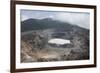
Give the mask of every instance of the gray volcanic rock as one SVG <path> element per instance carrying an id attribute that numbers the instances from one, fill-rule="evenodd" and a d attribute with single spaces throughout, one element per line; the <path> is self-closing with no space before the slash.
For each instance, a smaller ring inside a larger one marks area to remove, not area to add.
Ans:
<path id="1" fill-rule="evenodd" d="M 87 29 L 74 25 L 67 23 L 54 20 L 53 20 L 49 18 L 45 19 L 40 19 L 42 20 L 36 19 L 29 19 L 22 22 L 21 23 L 21 62 L 38 62 L 55 61 L 59 61 L 76 60 L 82 60 L 89 59 L 89 29 Z M 69 45 L 67 44 L 63 44 L 65 45 L 58 46 L 55 44 L 49 44 L 48 41 L 54 38 L 59 38 L 63 39 L 70 40 L 71 43 Z"/>

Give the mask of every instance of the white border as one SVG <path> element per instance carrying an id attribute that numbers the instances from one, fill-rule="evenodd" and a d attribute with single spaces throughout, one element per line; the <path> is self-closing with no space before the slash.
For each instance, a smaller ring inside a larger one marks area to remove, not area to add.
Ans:
<path id="1" fill-rule="evenodd" d="M 57 7 L 43 6 L 28 5 L 16 5 L 16 50 L 15 48 L 16 52 L 16 67 L 17 69 L 26 68 L 32 68 L 47 67 L 62 66 L 68 66 L 79 65 L 94 64 L 94 39 L 93 41 L 94 36 L 93 31 L 94 33 L 94 13 L 93 9 L 78 8 L 74 8 L 64 7 Z M 66 61 L 52 62 L 43 62 L 41 63 L 42 62 L 35 63 L 37 62 L 31 63 L 20 63 L 20 42 L 21 44 L 20 39 L 20 29 L 21 31 L 20 27 L 21 23 L 20 25 L 20 9 L 24 9 L 37 10 L 42 10 L 57 11 L 64 11 L 79 12 L 89 12 L 90 14 L 90 60 L 85 60 L 71 61 Z"/>

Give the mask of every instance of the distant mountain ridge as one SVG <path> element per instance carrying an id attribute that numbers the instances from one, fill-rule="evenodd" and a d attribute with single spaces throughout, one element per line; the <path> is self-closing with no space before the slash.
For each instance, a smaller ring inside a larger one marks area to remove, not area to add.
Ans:
<path id="1" fill-rule="evenodd" d="M 68 23 L 63 22 L 56 20 L 51 19 L 51 18 L 38 19 L 34 19 L 30 18 L 32 19 L 28 19 L 21 22 L 21 32 L 31 31 L 32 30 L 37 30 L 46 29 L 50 28 L 48 29 L 53 28 L 58 28 L 62 29 L 60 28 L 69 30 L 72 29 L 73 27 L 76 28 L 81 29 L 81 27 L 74 25 L 72 25 Z M 82 29 L 83 29 L 83 28 L 82 27 Z"/>

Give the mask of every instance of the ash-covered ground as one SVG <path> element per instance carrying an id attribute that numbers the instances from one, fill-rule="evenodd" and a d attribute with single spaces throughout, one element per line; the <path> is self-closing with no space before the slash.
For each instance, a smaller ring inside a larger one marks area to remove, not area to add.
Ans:
<path id="1" fill-rule="evenodd" d="M 69 24 L 67 23 L 63 23 L 58 21 L 48 20 L 35 20 L 31 19 L 29 20 L 23 21 L 21 27 L 22 31 L 21 29 L 21 61 L 22 63 L 35 62 L 43 62 L 60 61 L 67 61 L 71 60 L 69 61 L 76 60 L 84 60 L 89 59 L 89 29 L 87 29 L 74 25 Z M 55 39 L 53 38 L 58 38 L 63 39 L 70 40 L 70 43 L 63 44 L 49 43 L 48 41 L 52 39 Z M 35 28 L 32 28 L 33 27 Z"/>

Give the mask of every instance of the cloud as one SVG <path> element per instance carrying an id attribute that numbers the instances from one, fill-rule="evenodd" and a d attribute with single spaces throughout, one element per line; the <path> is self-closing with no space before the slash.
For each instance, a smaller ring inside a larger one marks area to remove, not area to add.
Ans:
<path id="1" fill-rule="evenodd" d="M 21 15 L 21 21 L 23 21 L 29 19 L 29 17 L 25 15 Z"/>
<path id="2" fill-rule="evenodd" d="M 32 10 L 21 10 L 21 19 L 22 21 L 30 18 L 41 19 L 48 18 L 52 18 L 52 19 L 61 21 L 70 23 L 74 25 L 77 25 L 81 27 L 88 28 L 89 30 L 89 28 L 90 20 L 89 22 L 90 18 L 89 13 L 81 13 L 77 12 L 79 13 L 73 12 L 65 12 L 61 11 L 63 12 L 59 11 L 61 12 L 57 11 L 59 12 L 51 11 L 46 11 Z"/>
<path id="3" fill-rule="evenodd" d="M 89 22 L 90 18 L 89 20 L 89 14 L 83 13 L 75 13 L 67 12 L 69 13 L 61 12 L 63 13 L 58 13 L 55 15 L 55 19 L 58 20 L 65 22 L 69 22 L 69 23 L 77 25 L 85 28 L 89 28 Z"/>

